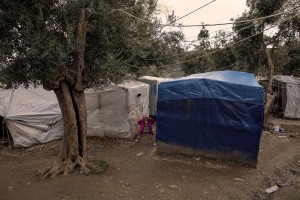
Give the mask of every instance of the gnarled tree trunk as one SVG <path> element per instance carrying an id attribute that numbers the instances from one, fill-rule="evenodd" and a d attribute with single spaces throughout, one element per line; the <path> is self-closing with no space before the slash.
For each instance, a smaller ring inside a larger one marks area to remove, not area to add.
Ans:
<path id="1" fill-rule="evenodd" d="M 96 5 L 97 0 L 91 0 L 89 6 L 81 11 L 79 15 L 76 40 L 77 44 L 77 48 L 74 57 L 74 62 L 70 69 L 69 73 L 57 78 L 55 81 L 45 83 L 43 88 L 54 90 L 60 106 L 64 122 L 64 127 L 63 146 L 56 162 L 48 169 L 47 169 L 43 175 L 43 179 L 50 176 L 52 177 L 59 174 L 68 174 L 78 169 L 79 172 L 84 173 L 88 173 L 95 168 L 93 165 L 87 161 L 86 148 L 87 122 L 87 115 L 84 91 L 87 87 L 86 66 L 85 68 L 84 57 L 86 41 L 86 36 L 88 20 L 91 14 L 92 10 Z"/>
<path id="2" fill-rule="evenodd" d="M 58 100 L 60 106 L 64 121 L 64 127 L 63 146 L 55 164 L 45 172 L 43 178 L 60 174 L 67 174 L 73 172 L 76 168 L 82 173 L 89 173 L 92 168 L 93 170 L 93 165 L 87 161 L 86 150 L 87 119 L 87 115 L 84 91 L 77 91 L 74 87 L 70 87 L 66 80 L 62 80 L 59 85 L 59 88 L 54 90 Z"/>

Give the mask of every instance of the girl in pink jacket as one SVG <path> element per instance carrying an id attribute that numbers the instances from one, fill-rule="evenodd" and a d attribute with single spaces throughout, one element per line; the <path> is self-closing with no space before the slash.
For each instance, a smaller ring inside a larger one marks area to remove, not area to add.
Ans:
<path id="1" fill-rule="evenodd" d="M 154 139 L 153 138 L 154 142 L 154 145 L 156 145 L 156 140 L 154 134 L 153 136 L 153 132 L 152 127 L 155 122 L 154 119 L 151 118 L 144 115 L 142 118 L 137 121 L 137 123 L 140 127 L 139 126 L 138 137 L 136 140 L 138 142 L 141 138 L 143 133 L 147 133 L 151 134 Z"/>

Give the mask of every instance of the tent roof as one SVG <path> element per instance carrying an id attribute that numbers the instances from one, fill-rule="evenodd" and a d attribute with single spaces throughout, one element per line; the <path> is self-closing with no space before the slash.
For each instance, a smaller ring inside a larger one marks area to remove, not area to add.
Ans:
<path id="1" fill-rule="evenodd" d="M 275 78 L 274 79 L 281 82 L 291 84 L 298 84 L 296 85 L 300 84 L 300 80 L 292 76 L 284 75 L 277 75 L 273 77 Z"/>
<path id="2" fill-rule="evenodd" d="M 124 89 L 137 88 L 142 87 L 148 85 L 146 84 L 138 81 L 132 80 L 130 81 L 125 81 L 124 83 L 115 85 L 114 83 L 114 85 L 110 85 L 106 87 L 101 90 L 102 89 L 88 89 L 84 92 L 87 93 L 92 93 L 106 91 L 122 90 Z"/>
<path id="3" fill-rule="evenodd" d="M 150 76 L 143 76 L 139 78 L 138 79 L 138 80 L 142 80 L 157 81 L 162 82 L 166 81 L 173 80 L 172 78 L 165 78 Z"/>
<path id="4" fill-rule="evenodd" d="M 219 71 L 209 72 L 205 73 L 195 74 L 185 77 L 181 78 L 182 79 L 205 79 L 223 82 L 236 84 L 241 85 L 253 86 L 257 87 L 261 87 L 258 83 L 254 75 L 254 74 L 244 72 L 236 71 L 232 71 L 226 70 L 224 71 Z"/>
<path id="5" fill-rule="evenodd" d="M 231 101 L 245 102 L 257 104 L 263 104 L 263 87 L 259 85 L 253 74 L 243 72 L 231 71 L 219 71 L 215 72 L 211 72 L 200 74 L 196 74 L 181 78 L 173 81 L 163 82 L 159 85 L 159 90 L 158 101 L 174 100 L 179 99 L 207 98 L 211 98 L 220 99 Z"/>

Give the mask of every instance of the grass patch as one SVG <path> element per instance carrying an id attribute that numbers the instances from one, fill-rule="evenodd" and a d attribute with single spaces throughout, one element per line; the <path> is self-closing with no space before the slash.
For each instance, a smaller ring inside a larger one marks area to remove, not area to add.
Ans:
<path id="1" fill-rule="evenodd" d="M 92 163 L 96 166 L 96 170 L 95 173 L 100 174 L 106 171 L 109 167 L 108 163 L 106 162 L 108 161 L 102 160 L 93 160 Z"/>

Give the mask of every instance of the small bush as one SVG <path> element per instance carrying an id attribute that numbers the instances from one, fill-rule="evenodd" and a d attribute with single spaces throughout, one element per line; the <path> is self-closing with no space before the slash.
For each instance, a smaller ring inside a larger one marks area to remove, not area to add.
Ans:
<path id="1" fill-rule="evenodd" d="M 95 173 L 99 174 L 105 172 L 109 167 L 108 163 L 104 160 L 94 160 L 91 162 L 95 165 L 96 169 Z"/>

